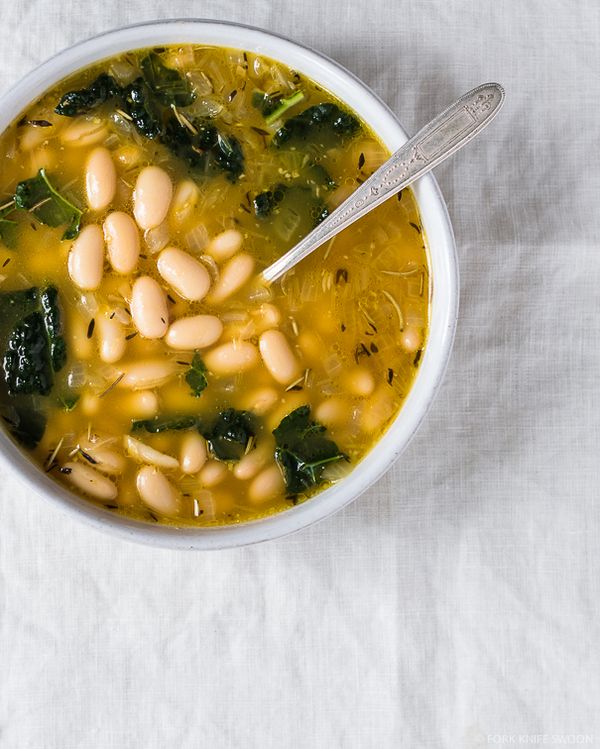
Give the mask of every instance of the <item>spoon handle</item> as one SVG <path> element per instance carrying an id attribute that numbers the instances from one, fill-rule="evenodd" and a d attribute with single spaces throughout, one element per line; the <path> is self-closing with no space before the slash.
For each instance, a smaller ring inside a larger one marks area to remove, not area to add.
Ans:
<path id="1" fill-rule="evenodd" d="M 322 222 L 296 245 L 261 273 L 264 281 L 269 284 L 278 279 L 301 260 L 363 215 L 432 169 L 475 137 L 497 114 L 504 100 L 504 89 L 498 83 L 488 83 L 479 86 L 465 94 L 425 126 L 399 149 L 354 192 Z"/>

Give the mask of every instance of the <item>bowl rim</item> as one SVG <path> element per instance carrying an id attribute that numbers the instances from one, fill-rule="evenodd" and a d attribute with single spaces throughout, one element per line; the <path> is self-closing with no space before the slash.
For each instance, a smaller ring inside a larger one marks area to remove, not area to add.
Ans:
<path id="1" fill-rule="evenodd" d="M 347 477 L 304 502 L 272 515 L 238 524 L 202 527 L 155 525 L 125 517 L 80 498 L 45 474 L 9 436 L 4 429 L 0 429 L 0 461 L 13 469 L 30 489 L 67 513 L 78 517 L 99 530 L 136 542 L 165 548 L 204 550 L 237 547 L 279 538 L 301 530 L 339 511 L 367 490 L 394 464 L 411 440 L 428 411 L 440 387 L 449 362 L 457 323 L 459 279 L 455 241 L 447 208 L 435 178 L 429 173 L 412 186 L 425 231 L 432 284 L 429 334 L 422 361 L 407 398 L 384 434 Z M 136 23 L 106 31 L 65 48 L 43 62 L 7 90 L 0 98 L 0 131 L 4 130 L 21 112 L 47 90 L 70 74 L 122 51 L 166 44 L 193 43 L 221 46 L 262 54 L 296 69 L 321 85 L 357 112 L 390 150 L 396 149 L 409 139 L 395 115 L 383 100 L 352 72 L 326 55 L 284 36 L 256 27 L 230 21 L 196 18 L 175 18 Z M 140 41 L 133 44 L 124 42 L 133 36 Z M 302 64 L 292 64 L 295 57 Z"/>

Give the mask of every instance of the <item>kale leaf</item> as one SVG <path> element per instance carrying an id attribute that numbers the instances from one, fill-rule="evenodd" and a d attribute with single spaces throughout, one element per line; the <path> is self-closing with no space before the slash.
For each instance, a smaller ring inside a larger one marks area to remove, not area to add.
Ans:
<path id="1" fill-rule="evenodd" d="M 294 106 L 304 100 L 304 93 L 300 90 L 296 91 L 286 98 L 280 95 L 269 95 L 262 91 L 256 90 L 252 96 L 252 105 L 259 110 L 265 119 L 266 123 L 270 125 L 278 119 L 287 111 Z"/>
<path id="2" fill-rule="evenodd" d="M 176 70 L 165 65 L 158 54 L 152 52 L 141 61 L 140 65 L 144 79 L 153 93 L 162 104 L 169 106 L 173 104 L 179 107 L 185 107 L 191 105 L 195 99 L 195 94 L 191 89 L 188 81 Z"/>
<path id="3" fill-rule="evenodd" d="M 274 134 L 272 142 L 275 147 L 296 147 L 303 146 L 310 141 L 316 146 L 331 147 L 335 145 L 358 132 L 360 124 L 356 118 L 333 103 L 325 102 L 310 107 L 294 117 L 289 118 L 281 128 Z"/>
<path id="4" fill-rule="evenodd" d="M 176 117 L 172 115 L 167 122 L 161 141 L 174 155 L 186 162 L 193 172 L 200 174 L 208 174 L 223 171 L 232 183 L 242 174 L 244 167 L 243 153 L 239 141 L 233 136 L 224 134 L 211 124 L 198 121 L 191 123 L 195 133 L 180 124 Z"/>
<path id="5" fill-rule="evenodd" d="M 141 135 L 150 139 L 156 139 L 164 133 L 164 129 L 162 121 L 162 113 L 155 101 L 149 88 L 142 78 L 138 78 L 122 90 L 122 105 L 124 110 L 131 118 L 133 124 Z"/>
<path id="6" fill-rule="evenodd" d="M 0 295 L 0 310 L 4 318 L 4 327 L 11 319 L 14 326 L 4 338 L 5 348 L 2 361 L 5 385 L 9 395 L 28 394 L 48 395 L 52 387 L 55 373 L 63 367 L 66 361 L 66 347 L 62 332 L 61 314 L 58 303 L 58 293 L 54 287 L 49 287 L 41 292 L 36 288 Z"/>
<path id="7" fill-rule="evenodd" d="M 205 176 L 223 172 L 231 182 L 235 182 L 244 171 L 244 159 L 241 145 L 235 137 L 220 130 L 212 124 L 201 120 L 188 121 L 188 126 L 173 108 L 190 106 L 196 98 L 189 82 L 177 70 L 167 67 L 156 52 L 151 52 L 140 61 L 141 75 L 122 89 L 108 74 L 101 74 L 88 88 L 70 92 L 63 96 L 55 110 L 60 115 L 71 116 L 88 111 L 113 98 L 141 135 L 161 143 L 177 157 L 183 160 L 197 176 Z"/>
<path id="8" fill-rule="evenodd" d="M 58 298 L 58 290 L 54 287 L 48 287 L 41 292 L 39 299 L 43 315 L 44 325 L 48 340 L 51 364 L 54 372 L 60 371 L 65 364 L 67 356 L 66 351 L 66 344 L 63 335 L 63 327 Z"/>
<path id="9" fill-rule="evenodd" d="M 176 416 L 161 416 L 150 419 L 133 421 L 131 429 L 132 432 L 139 431 L 145 431 L 149 433 L 159 433 L 171 430 L 185 430 L 193 428 L 200 428 L 200 422 L 197 416 L 190 415 Z"/>
<path id="10" fill-rule="evenodd" d="M 339 450 L 336 443 L 324 436 L 326 430 L 324 426 L 310 419 L 310 406 L 301 406 L 287 415 L 273 432 L 276 441 L 275 458 L 283 472 L 288 494 L 295 495 L 304 492 L 321 482 L 323 473 L 327 465 L 342 459 L 348 460 L 348 456 Z"/>
<path id="11" fill-rule="evenodd" d="M 48 395 L 52 387 L 53 379 L 49 348 L 42 313 L 33 311 L 17 324 L 7 342 L 7 348 L 4 354 L 2 365 L 4 370 L 6 384 L 10 395 L 23 394 L 33 394 Z"/>
<path id="12" fill-rule="evenodd" d="M 33 449 L 38 445 L 44 434 L 46 425 L 46 416 L 41 412 L 25 404 L 15 406 L 11 404 L 10 406 L 0 406 L 0 410 L 1 416 L 7 425 L 8 429 L 15 439 L 26 448 Z"/>
<path id="13" fill-rule="evenodd" d="M 82 211 L 61 195 L 52 185 L 44 169 L 40 169 L 36 176 L 18 183 L 15 193 L 15 207 L 32 212 L 40 222 L 49 226 L 56 227 L 67 223 L 67 227 L 61 239 L 73 239 L 79 234 Z"/>
<path id="14" fill-rule="evenodd" d="M 67 412 L 74 410 L 81 396 L 77 393 L 67 393 L 67 394 L 59 396 L 58 401 L 59 405 Z"/>
<path id="15" fill-rule="evenodd" d="M 218 459 L 226 461 L 235 461 L 240 459 L 245 453 L 255 433 L 254 415 L 246 411 L 240 411 L 230 408 L 220 413 L 209 430 L 204 432 L 203 435 L 209 444 L 213 453 Z"/>
<path id="16" fill-rule="evenodd" d="M 198 352 L 195 352 L 189 369 L 185 377 L 186 381 L 190 387 L 194 397 L 199 397 L 207 386 L 208 382 L 206 376 L 206 367 L 201 357 Z"/>
<path id="17" fill-rule="evenodd" d="M 101 73 L 88 87 L 81 89 L 68 92 L 63 95 L 54 110 L 59 115 L 71 117 L 88 112 L 106 102 L 121 95 L 121 88 L 111 76 L 105 73 Z"/>

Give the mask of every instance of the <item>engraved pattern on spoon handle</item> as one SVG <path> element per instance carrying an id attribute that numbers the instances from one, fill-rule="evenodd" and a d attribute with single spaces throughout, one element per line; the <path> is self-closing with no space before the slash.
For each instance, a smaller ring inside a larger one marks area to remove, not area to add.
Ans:
<path id="1" fill-rule="evenodd" d="M 496 115 L 504 101 L 504 89 L 497 83 L 489 83 L 479 86 L 462 96 L 422 129 L 398 150 L 334 211 L 300 242 L 265 270 L 262 275 L 264 282 L 271 283 L 279 278 L 298 262 L 359 218 L 433 168 L 476 136 Z"/>

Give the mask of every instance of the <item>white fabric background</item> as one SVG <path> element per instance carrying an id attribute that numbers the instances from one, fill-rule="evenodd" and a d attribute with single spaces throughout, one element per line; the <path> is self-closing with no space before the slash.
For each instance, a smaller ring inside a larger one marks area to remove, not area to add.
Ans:
<path id="1" fill-rule="evenodd" d="M 600 747 L 600 509 L 599 505 L 600 175 L 600 4 L 594 0 L 479 0 L 374 0 L 344 3 L 314 0 L 189 2 L 0 0 L 0 85 L 3 89 L 56 50 L 102 30 L 152 17 L 197 16 L 239 20 L 284 33 L 327 53 L 359 75 L 392 106 L 411 132 L 459 94 L 485 80 L 499 80 L 508 89 L 505 110 L 483 137 L 436 172 L 454 223 L 462 273 L 460 322 L 452 361 L 440 398 L 403 459 L 374 489 L 340 514 L 292 538 L 247 549 L 210 553 L 178 553 L 140 547 L 93 532 L 32 496 L 9 474 L 0 481 L 0 747 L 8 749 L 45 749 L 391 747 L 447 749 L 577 741 Z"/>

